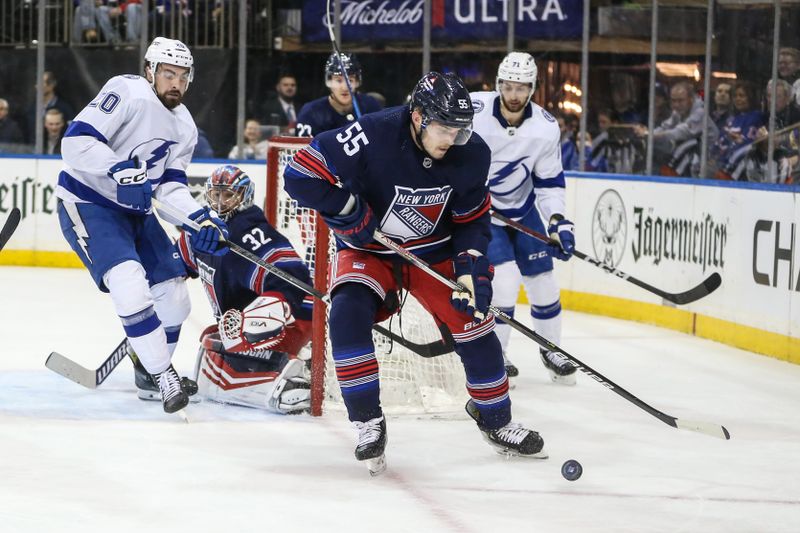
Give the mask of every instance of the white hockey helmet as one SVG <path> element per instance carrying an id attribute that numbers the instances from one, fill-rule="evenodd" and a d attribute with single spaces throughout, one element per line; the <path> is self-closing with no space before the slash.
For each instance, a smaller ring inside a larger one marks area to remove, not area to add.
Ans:
<path id="1" fill-rule="evenodd" d="M 149 46 L 145 54 L 145 61 L 151 67 L 151 72 L 155 75 L 159 64 L 163 63 L 185 68 L 189 68 L 189 83 L 193 80 L 194 69 L 193 64 L 193 57 L 189 49 L 185 44 L 178 40 L 161 37 L 156 37 Z"/>
<path id="2" fill-rule="evenodd" d="M 500 93 L 500 85 L 501 81 L 509 81 L 521 83 L 531 83 L 531 90 L 528 99 L 529 102 L 536 88 L 536 82 L 538 74 L 538 70 L 533 56 L 527 53 L 521 52 L 511 52 L 505 56 L 499 65 L 496 80 L 496 90 Z"/>

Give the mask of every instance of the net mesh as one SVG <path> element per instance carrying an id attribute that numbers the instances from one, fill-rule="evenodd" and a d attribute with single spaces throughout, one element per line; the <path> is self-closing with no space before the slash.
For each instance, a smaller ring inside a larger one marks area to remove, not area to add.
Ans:
<path id="1" fill-rule="evenodd" d="M 459 412 L 467 399 L 463 366 L 454 352 L 431 358 L 424 358 L 384 336 L 373 332 L 373 338 L 380 370 L 381 388 L 381 401 L 385 414 L 441 414 Z M 295 153 L 306 145 L 309 139 L 287 138 L 270 141 L 267 174 L 268 185 L 266 203 L 268 216 L 278 230 L 286 236 L 312 271 L 312 279 L 320 269 L 326 274 L 334 251 L 333 238 L 323 239 L 317 234 L 318 218 L 313 211 L 300 207 L 283 189 L 283 171 Z M 419 345 L 439 341 L 441 337 L 434 320 L 410 294 L 404 293 L 400 299 L 404 301 L 401 313 L 382 323 L 384 327 Z M 324 354 L 317 357 L 325 357 L 324 372 L 314 372 L 313 380 L 323 380 L 322 410 L 340 410 L 344 408 L 331 357 L 330 341 L 327 332 L 327 319 L 324 324 L 315 327 L 312 345 L 324 346 Z M 318 251 L 319 246 L 326 246 L 325 254 Z M 320 301 L 314 306 L 325 306 Z M 270 215 L 270 210 L 274 210 L 274 217 Z M 318 284 L 317 289 L 326 290 Z"/>

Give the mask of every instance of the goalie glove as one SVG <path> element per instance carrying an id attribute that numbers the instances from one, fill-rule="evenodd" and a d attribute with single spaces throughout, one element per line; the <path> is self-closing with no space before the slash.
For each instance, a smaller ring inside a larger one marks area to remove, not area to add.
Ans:
<path id="1" fill-rule="evenodd" d="M 454 260 L 454 268 L 457 282 L 464 287 L 467 291 L 454 290 L 451 296 L 451 304 L 459 311 L 471 315 L 476 322 L 480 322 L 485 319 L 492 297 L 492 282 L 494 270 L 486 257 L 476 250 L 468 250 L 459 254 Z"/>
<path id="2" fill-rule="evenodd" d="M 258 297 L 242 311 L 231 309 L 225 312 L 219 320 L 219 332 L 225 350 L 232 352 L 239 352 L 260 351 L 271 349 L 279 344 L 286 335 L 285 327 L 295 322 L 289 305 L 280 293 L 272 292 Z"/>
<path id="3" fill-rule="evenodd" d="M 108 176 L 117 182 L 117 201 L 122 204 L 143 215 L 150 211 L 151 207 L 152 187 L 147 175 L 147 162 L 139 162 L 139 157 L 135 156 L 133 158 L 113 165 L 108 172 Z"/>

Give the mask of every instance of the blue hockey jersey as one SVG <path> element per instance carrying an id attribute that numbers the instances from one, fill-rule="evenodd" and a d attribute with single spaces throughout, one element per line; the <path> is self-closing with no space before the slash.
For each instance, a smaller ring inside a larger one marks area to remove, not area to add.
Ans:
<path id="1" fill-rule="evenodd" d="M 432 262 L 439 262 L 469 248 L 486 253 L 490 234 L 489 210 L 491 205 L 487 181 L 491 153 L 479 135 L 474 134 L 465 145 L 451 147 L 441 160 L 433 160 L 415 145 L 410 129 L 411 121 L 408 106 L 399 106 L 364 116 L 349 126 L 320 134 L 304 149 L 298 152 L 284 172 L 285 190 L 303 206 L 315 209 L 326 215 L 340 214 L 352 194 L 358 195 L 369 204 L 378 220 L 381 231 L 404 247 Z M 390 255 L 394 253 L 373 242 L 363 250 Z M 339 249 L 352 245 L 338 241 Z"/>
<path id="2" fill-rule="evenodd" d="M 191 248 L 188 234 L 182 233 L 177 243 L 177 247 L 190 275 L 200 277 L 215 316 L 219 318 L 228 309 L 242 310 L 258 296 L 267 292 L 274 291 L 282 293 L 289 304 L 296 319 L 311 320 L 312 297 L 285 281 L 269 273 L 262 268 L 234 253 L 228 253 L 222 256 L 200 253 Z M 228 222 L 229 240 L 308 284 L 312 284 L 306 267 L 287 239 L 269 224 L 260 208 L 253 206 L 230 218 Z"/>
<path id="3" fill-rule="evenodd" d="M 298 136 L 315 136 L 323 132 L 339 128 L 355 121 L 355 111 L 344 115 L 338 113 L 330 104 L 329 97 L 325 96 L 307 103 L 302 107 L 297 119 L 296 131 Z M 362 115 L 378 111 L 382 108 L 380 103 L 372 97 L 364 94 L 356 93 L 356 100 Z"/>

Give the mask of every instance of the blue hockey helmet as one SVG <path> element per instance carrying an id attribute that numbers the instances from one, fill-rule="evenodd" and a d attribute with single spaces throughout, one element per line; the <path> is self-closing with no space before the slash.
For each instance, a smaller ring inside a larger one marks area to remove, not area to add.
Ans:
<path id="1" fill-rule="evenodd" d="M 245 210 L 253 205 L 254 193 L 254 184 L 247 174 L 241 169 L 233 165 L 224 165 L 215 169 L 206 181 L 205 188 L 205 197 L 210 207 L 216 211 L 223 220 L 227 220 L 236 213 Z"/>
<path id="2" fill-rule="evenodd" d="M 343 66 L 348 76 L 353 76 L 360 84 L 362 76 L 362 68 L 360 63 L 354 54 L 344 52 L 340 53 L 338 60 L 335 52 L 328 57 L 325 66 L 325 77 L 326 81 L 330 80 L 335 75 L 343 75 L 342 68 Z"/>
<path id="3" fill-rule="evenodd" d="M 422 127 L 423 131 L 431 121 L 435 121 L 445 126 L 459 129 L 459 133 L 456 137 L 455 144 L 462 145 L 468 141 L 471 135 L 474 112 L 469 92 L 460 78 L 456 75 L 451 73 L 443 74 L 436 72 L 430 72 L 419 80 L 412 93 L 409 107 L 411 112 L 418 109 L 422 116 Z"/>

